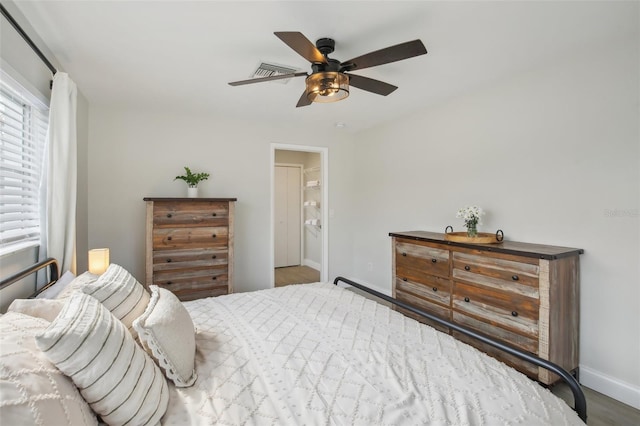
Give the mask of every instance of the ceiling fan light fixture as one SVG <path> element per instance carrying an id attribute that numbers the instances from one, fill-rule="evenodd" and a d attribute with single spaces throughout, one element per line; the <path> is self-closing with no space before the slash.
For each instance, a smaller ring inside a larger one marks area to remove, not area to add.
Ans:
<path id="1" fill-rule="evenodd" d="M 329 71 L 319 72 L 309 75 L 306 79 L 306 91 L 308 100 L 312 102 L 326 103 L 338 101 L 349 97 L 349 79 L 347 75 L 341 72 Z"/>

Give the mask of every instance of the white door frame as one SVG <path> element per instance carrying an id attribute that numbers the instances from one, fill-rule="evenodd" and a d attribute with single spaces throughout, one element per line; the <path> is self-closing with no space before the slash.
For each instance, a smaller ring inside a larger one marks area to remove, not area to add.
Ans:
<path id="1" fill-rule="evenodd" d="M 289 144 L 271 143 L 270 176 L 270 251 L 269 249 L 270 256 L 269 260 L 270 266 L 270 288 L 275 287 L 274 260 L 275 251 L 274 248 L 275 241 L 274 236 L 274 192 L 275 156 L 276 150 L 284 150 L 304 152 L 320 153 L 321 181 L 321 229 L 322 241 L 321 260 L 320 281 L 324 282 L 328 281 L 328 253 L 329 205 L 328 201 L 329 197 L 328 152 L 328 147 L 321 147 Z"/>

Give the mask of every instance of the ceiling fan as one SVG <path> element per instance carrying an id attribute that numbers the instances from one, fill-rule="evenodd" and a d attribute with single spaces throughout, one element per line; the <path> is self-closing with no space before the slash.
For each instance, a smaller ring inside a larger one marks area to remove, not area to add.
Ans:
<path id="1" fill-rule="evenodd" d="M 228 83 L 232 86 L 237 86 L 302 76 L 306 76 L 306 88 L 295 107 L 301 107 L 309 105 L 313 102 L 334 102 L 346 98 L 349 94 L 350 85 L 366 91 L 385 96 L 393 92 L 398 87 L 381 81 L 351 73 L 351 71 L 377 66 L 406 59 L 425 54 L 427 50 L 420 40 L 414 40 L 385 48 L 342 62 L 327 56 L 335 50 L 335 40 L 328 38 L 321 38 L 317 40 L 315 45 L 300 32 L 275 32 L 274 34 L 295 51 L 311 63 L 312 73 L 298 72 L 232 82 Z"/>

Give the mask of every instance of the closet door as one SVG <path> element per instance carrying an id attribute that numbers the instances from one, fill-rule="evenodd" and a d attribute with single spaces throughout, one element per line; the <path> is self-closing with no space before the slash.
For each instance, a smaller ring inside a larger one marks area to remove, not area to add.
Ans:
<path id="1" fill-rule="evenodd" d="M 274 229 L 275 255 L 274 259 L 275 267 L 296 266 L 301 264 L 301 194 L 301 172 L 300 167 L 275 166 L 275 175 L 274 216 L 275 220 Z"/>

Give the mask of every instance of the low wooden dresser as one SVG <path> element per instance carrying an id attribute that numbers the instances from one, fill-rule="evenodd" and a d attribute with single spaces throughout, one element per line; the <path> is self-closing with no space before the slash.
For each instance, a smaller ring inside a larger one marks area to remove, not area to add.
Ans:
<path id="1" fill-rule="evenodd" d="M 157 285 L 173 292 L 183 301 L 232 293 L 233 289 L 233 233 L 235 198 L 144 198 L 146 205 L 146 285 Z"/>
<path id="2" fill-rule="evenodd" d="M 472 244 L 447 241 L 444 234 L 421 231 L 391 233 L 393 248 L 393 296 L 417 308 L 439 317 L 467 327 L 553 362 L 577 374 L 579 359 L 579 255 L 583 253 L 582 249 L 504 241 L 498 244 Z M 544 384 L 550 384 L 559 379 L 556 375 L 512 356 L 503 354 L 490 346 L 475 342 L 456 332 L 452 332 L 455 337 L 481 349 Z M 433 323 L 434 327 L 446 332 L 451 331 Z"/>

